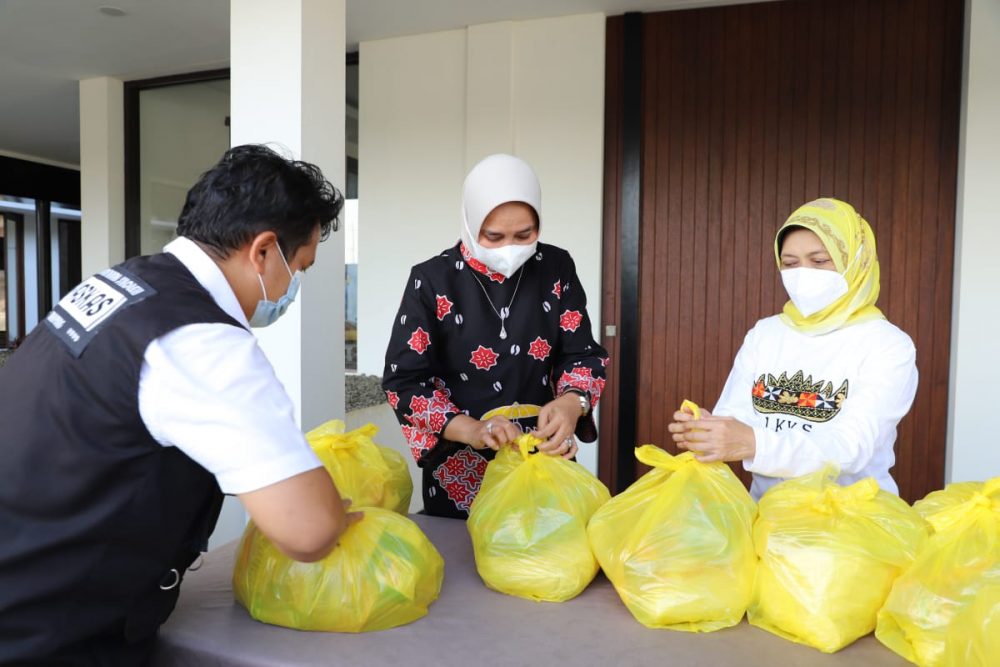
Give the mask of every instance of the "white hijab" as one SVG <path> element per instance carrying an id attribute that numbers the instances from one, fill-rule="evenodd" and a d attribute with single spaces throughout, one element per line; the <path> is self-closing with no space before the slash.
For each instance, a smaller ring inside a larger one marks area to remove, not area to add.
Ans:
<path id="1" fill-rule="evenodd" d="M 461 239 L 474 258 L 490 267 L 490 262 L 486 261 L 489 255 L 477 242 L 483 222 L 490 212 L 499 205 L 509 202 L 522 202 L 532 207 L 540 220 L 541 191 L 537 176 L 529 165 L 519 158 L 505 154 L 494 154 L 483 159 L 468 173 L 463 186 L 463 195 Z"/>

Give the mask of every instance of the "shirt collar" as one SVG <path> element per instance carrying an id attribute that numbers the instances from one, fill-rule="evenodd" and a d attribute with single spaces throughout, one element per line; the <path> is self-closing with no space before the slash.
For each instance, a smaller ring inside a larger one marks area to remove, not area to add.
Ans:
<path id="1" fill-rule="evenodd" d="M 164 252 L 171 254 L 179 260 L 192 274 L 199 283 L 211 296 L 218 306 L 245 328 L 250 330 L 249 323 L 230 285 L 222 271 L 212 258 L 196 242 L 184 237 L 179 237 L 164 246 Z"/>
<path id="2" fill-rule="evenodd" d="M 467 265 L 479 273 L 487 277 L 494 282 L 503 283 L 507 278 L 502 274 L 491 270 L 485 264 L 474 257 L 464 242 L 460 242 L 459 246 L 461 254 Z"/>

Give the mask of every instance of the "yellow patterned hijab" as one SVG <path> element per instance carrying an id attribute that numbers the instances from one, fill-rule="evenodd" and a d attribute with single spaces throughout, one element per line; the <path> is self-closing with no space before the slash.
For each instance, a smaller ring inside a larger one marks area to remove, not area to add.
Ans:
<path id="1" fill-rule="evenodd" d="M 858 214 L 850 204 L 831 198 L 821 198 L 805 204 L 792 213 L 779 230 L 775 239 L 775 257 L 780 271 L 780 239 L 789 227 L 803 227 L 813 232 L 820 238 L 836 267 L 848 284 L 848 292 L 827 307 L 807 317 L 803 316 L 790 299 L 784 306 L 781 318 L 787 325 L 806 335 L 821 335 L 855 324 L 877 319 L 885 319 L 884 314 L 875 306 L 880 290 L 880 274 L 874 234 L 867 221 Z"/>

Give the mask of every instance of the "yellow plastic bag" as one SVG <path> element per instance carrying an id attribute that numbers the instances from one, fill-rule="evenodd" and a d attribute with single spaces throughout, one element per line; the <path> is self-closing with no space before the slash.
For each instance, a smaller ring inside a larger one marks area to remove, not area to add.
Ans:
<path id="1" fill-rule="evenodd" d="M 790 640 L 808 645 L 830 654 L 874 630 L 877 612 L 885 601 L 894 580 L 908 567 L 928 537 L 927 523 L 904 501 L 880 488 L 870 477 L 845 488 L 836 484 L 837 471 L 830 467 L 813 474 L 783 482 L 769 489 L 760 500 L 754 530 L 754 544 L 760 559 L 748 614 L 750 623 Z"/>
<path id="2" fill-rule="evenodd" d="M 588 529 L 591 545 L 600 565 L 635 618 L 648 627 L 700 632 L 717 630 L 740 623 L 749 603 L 757 561 L 750 533 L 757 507 L 741 482 L 725 463 L 700 464 L 689 451 L 676 457 L 650 444 L 636 449 L 636 459 L 654 468 L 602 507 L 592 516 Z"/>
<path id="3" fill-rule="evenodd" d="M 1000 476 L 986 483 L 957 483 L 929 495 L 913 507 L 929 521 L 935 532 L 913 565 L 896 581 L 884 606 L 879 613 L 876 636 L 881 642 L 906 659 L 922 666 L 992 666 L 1000 664 L 1000 481 Z"/>
<path id="4" fill-rule="evenodd" d="M 342 497 L 351 499 L 353 507 L 380 507 L 407 514 L 413 490 L 413 484 L 405 459 L 393 450 L 378 446 L 372 439 L 379 430 L 373 423 L 346 433 L 344 421 L 331 420 L 307 433 L 306 438 L 314 451 L 332 477 Z"/>
<path id="5" fill-rule="evenodd" d="M 379 508 L 363 508 L 364 518 L 348 528 L 337 547 L 323 560 L 313 563 L 296 562 L 283 554 L 251 523 L 247 526 L 237 552 L 233 576 L 233 586 L 236 598 L 257 621 L 302 630 L 341 632 L 362 632 L 382 630 L 409 623 L 426 615 L 429 605 L 438 597 L 443 580 L 444 562 L 437 550 L 415 523 L 397 513 Z"/>
<path id="6" fill-rule="evenodd" d="M 472 540 L 478 573 L 488 587 L 506 594 L 542 601 L 563 601 L 575 597 L 592 581 L 599 567 L 591 551 L 586 532 L 586 524 L 595 511 L 611 497 L 607 488 L 579 463 L 541 453 L 529 454 L 529 450 L 542 441 L 526 433 L 516 440 L 517 448 L 503 447 L 488 465 L 481 488 L 471 507 L 467 524 Z"/>
<path id="7" fill-rule="evenodd" d="M 403 454 L 391 448 L 376 445 L 388 470 L 384 500 L 384 507 L 404 515 L 408 515 L 413 491 L 413 483 L 407 461 Z"/>
<path id="8" fill-rule="evenodd" d="M 944 659 L 941 664 L 967 667 L 984 667 L 996 665 L 1000 659 L 1000 572 L 994 567 L 980 584 L 972 602 L 956 615 L 954 628 L 958 630 L 947 634 L 945 640 Z"/>

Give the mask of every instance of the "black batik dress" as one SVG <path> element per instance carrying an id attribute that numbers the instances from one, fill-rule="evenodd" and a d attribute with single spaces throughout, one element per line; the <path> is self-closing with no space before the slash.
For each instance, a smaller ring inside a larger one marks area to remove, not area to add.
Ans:
<path id="1" fill-rule="evenodd" d="M 538 243 L 536 255 L 509 279 L 490 271 L 460 243 L 412 269 L 392 331 L 383 377 L 383 387 L 400 423 L 412 453 L 423 470 L 423 497 L 426 514 L 465 518 L 478 491 L 493 450 L 479 450 L 444 439 L 442 433 L 452 417 L 462 413 L 481 420 L 500 413 L 526 430 L 535 427 L 539 409 L 565 391 L 574 390 L 587 394 L 595 407 L 605 386 L 606 351 L 594 340 L 586 308 L 586 297 L 569 254 L 556 246 Z M 579 420 L 575 434 L 586 443 L 597 439 L 594 423 L 590 415 Z M 502 338 L 499 313 L 509 305 L 509 316 L 504 322 L 506 337 Z"/>

